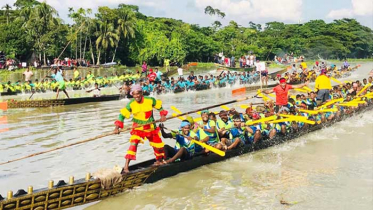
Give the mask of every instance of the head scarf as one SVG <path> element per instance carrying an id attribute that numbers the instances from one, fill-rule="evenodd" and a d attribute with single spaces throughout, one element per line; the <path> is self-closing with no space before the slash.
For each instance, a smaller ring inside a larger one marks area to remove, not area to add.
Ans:
<path id="1" fill-rule="evenodd" d="M 142 87 L 138 84 L 136 84 L 131 87 L 130 95 L 133 95 L 133 92 L 138 91 L 142 91 Z"/>
<path id="2" fill-rule="evenodd" d="M 180 129 L 186 126 L 190 126 L 190 123 L 187 121 L 182 121 L 180 127 Z"/>
<path id="3" fill-rule="evenodd" d="M 209 111 L 207 110 L 203 110 L 202 112 L 201 110 L 201 115 L 207 113 L 205 114 L 209 114 Z"/>

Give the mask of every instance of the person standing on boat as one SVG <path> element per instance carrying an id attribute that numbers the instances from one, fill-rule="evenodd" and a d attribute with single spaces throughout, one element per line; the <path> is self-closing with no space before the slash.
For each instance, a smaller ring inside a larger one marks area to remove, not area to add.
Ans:
<path id="1" fill-rule="evenodd" d="M 63 91 L 68 99 L 69 98 L 70 98 L 66 90 L 66 86 L 64 78 L 63 77 L 62 68 L 61 66 L 54 70 L 54 74 L 53 74 L 49 77 L 52 78 L 58 83 L 56 99 L 58 99 L 59 93 L 61 91 Z"/>
<path id="2" fill-rule="evenodd" d="M 332 88 L 330 79 L 326 74 L 327 72 L 324 68 L 322 71 L 321 69 L 321 74 L 316 78 L 315 83 L 315 89 L 317 93 L 317 103 L 320 104 L 325 102 L 330 99 L 329 98 L 330 91 Z"/>
<path id="3" fill-rule="evenodd" d="M 130 118 L 131 114 L 133 115 L 132 121 L 133 121 L 130 140 L 130 146 L 125 157 L 126 161 L 123 170 L 124 174 L 125 173 L 129 172 L 129 164 L 131 160 L 136 160 L 137 147 L 139 143 L 143 143 L 145 138 L 149 140 L 150 144 L 153 148 L 156 161 L 155 165 L 162 165 L 165 158 L 164 148 L 164 144 L 160 136 L 159 128 L 156 128 L 155 122 L 154 124 L 148 124 L 154 122 L 153 108 L 157 109 L 160 113 L 161 118 L 160 119 L 161 122 L 165 121 L 168 111 L 164 110 L 162 106 L 162 101 L 156 99 L 152 97 L 144 97 L 141 86 L 137 84 L 132 86 L 130 94 L 134 97 L 120 112 L 119 119 L 115 123 L 115 128 L 114 132 L 118 134 L 121 133 L 119 129 L 124 127 L 123 120 Z"/>
<path id="4" fill-rule="evenodd" d="M 30 70 L 28 66 L 27 69 L 23 74 L 25 79 L 25 83 L 26 82 L 30 81 L 32 76 L 33 76 L 33 72 L 31 71 Z"/>
<path id="5" fill-rule="evenodd" d="M 293 89 L 302 88 L 308 85 L 309 84 L 308 80 L 306 83 L 297 85 L 290 85 L 286 83 L 286 79 L 284 78 L 280 78 L 280 84 L 275 87 L 271 90 L 265 90 L 262 92 L 266 94 L 275 93 L 276 95 L 276 105 L 275 109 L 276 113 L 284 106 L 287 107 L 288 105 L 288 100 L 289 90 Z"/>

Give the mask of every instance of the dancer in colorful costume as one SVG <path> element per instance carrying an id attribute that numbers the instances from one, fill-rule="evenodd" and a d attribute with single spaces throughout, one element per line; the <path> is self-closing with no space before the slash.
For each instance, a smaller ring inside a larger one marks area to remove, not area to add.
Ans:
<path id="1" fill-rule="evenodd" d="M 131 160 L 136 160 L 137 147 L 139 143 L 143 143 L 145 138 L 149 140 L 150 144 L 153 148 L 156 159 L 155 165 L 162 165 L 165 158 L 164 149 L 164 144 L 161 138 L 159 128 L 156 127 L 155 123 L 151 124 L 154 120 L 153 112 L 153 108 L 157 109 L 160 113 L 161 118 L 160 120 L 161 122 L 165 121 L 167 116 L 168 112 L 162 108 L 162 102 L 151 97 L 147 97 L 143 96 L 142 87 L 137 84 L 131 87 L 131 94 L 134 98 L 120 111 L 119 120 L 115 121 L 115 128 L 114 132 L 119 134 L 120 132 L 119 128 L 123 128 L 123 122 L 125 118 L 129 119 L 132 113 L 133 117 L 132 119 L 133 123 L 131 133 L 130 143 L 130 146 L 125 157 L 126 161 L 123 171 L 125 173 L 129 172 L 129 164 Z"/>

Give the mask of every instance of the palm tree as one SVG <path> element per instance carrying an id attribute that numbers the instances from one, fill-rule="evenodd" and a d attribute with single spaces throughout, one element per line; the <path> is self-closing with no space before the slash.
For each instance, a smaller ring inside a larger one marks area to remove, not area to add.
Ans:
<path id="1" fill-rule="evenodd" d="M 112 60 L 113 63 L 114 61 L 119 42 L 121 36 L 122 34 L 124 39 L 129 38 L 134 38 L 135 36 L 135 29 L 136 17 L 135 13 L 131 10 L 126 8 L 120 8 L 119 11 L 119 15 L 117 33 L 119 35 L 119 39 L 115 42 L 115 49 L 114 54 Z"/>
<path id="2" fill-rule="evenodd" d="M 5 9 L 4 14 L 6 16 L 7 22 L 7 26 L 9 24 L 10 14 L 12 12 L 10 12 L 12 8 L 9 4 L 7 4 L 1 8 L 4 9 Z"/>
<path id="3" fill-rule="evenodd" d="M 35 41 L 35 47 L 39 52 L 39 58 L 40 60 L 42 51 L 44 55 L 44 64 L 46 64 L 46 58 L 45 53 L 47 45 L 47 42 L 51 42 L 50 37 L 47 36 L 50 31 L 55 29 L 55 27 L 61 24 L 60 19 L 54 18 L 59 15 L 56 10 L 45 2 L 43 2 L 33 7 L 29 15 L 28 20 L 25 26 L 28 30 L 29 34 L 33 34 L 33 37 Z"/>
<path id="4" fill-rule="evenodd" d="M 106 21 L 100 21 L 98 22 L 99 30 L 95 32 L 95 35 L 98 37 L 96 41 L 96 47 L 98 52 L 97 61 L 97 65 L 101 64 L 100 63 L 101 50 L 107 50 L 109 46 L 113 47 L 115 46 L 115 42 L 119 40 L 119 35 L 117 34 L 113 24 Z"/>

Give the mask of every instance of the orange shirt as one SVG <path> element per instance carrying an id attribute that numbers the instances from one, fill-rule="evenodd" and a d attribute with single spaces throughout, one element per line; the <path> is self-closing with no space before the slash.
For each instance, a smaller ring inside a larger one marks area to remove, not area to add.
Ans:
<path id="1" fill-rule="evenodd" d="M 275 91 L 276 97 L 276 105 L 280 105 L 285 106 L 288 104 L 288 93 L 290 89 L 293 89 L 292 85 L 290 85 L 286 84 L 285 88 L 282 88 L 281 85 L 277 85 L 277 86 L 273 88 L 274 93 Z"/>

